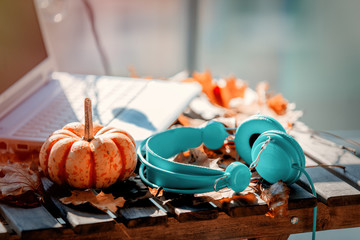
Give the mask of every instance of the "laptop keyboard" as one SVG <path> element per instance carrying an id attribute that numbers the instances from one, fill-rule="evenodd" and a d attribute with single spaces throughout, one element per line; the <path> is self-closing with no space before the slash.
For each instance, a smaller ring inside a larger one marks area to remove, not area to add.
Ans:
<path id="1" fill-rule="evenodd" d="M 62 82 L 63 91 L 62 91 L 50 101 L 48 105 L 14 133 L 15 136 L 19 136 L 41 138 L 46 138 L 54 131 L 60 129 L 69 122 L 84 122 L 84 101 L 85 97 L 89 97 L 92 101 L 93 121 L 106 126 L 116 116 L 120 114 L 126 107 L 141 91 L 147 85 L 147 81 L 137 81 L 137 79 L 121 79 L 114 77 L 104 77 L 75 75 L 70 75 L 62 74 L 62 78 L 67 77 L 68 79 Z"/>

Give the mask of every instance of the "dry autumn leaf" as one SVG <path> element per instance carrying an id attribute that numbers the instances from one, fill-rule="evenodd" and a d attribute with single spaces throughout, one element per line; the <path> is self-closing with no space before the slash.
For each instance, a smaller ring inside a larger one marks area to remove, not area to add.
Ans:
<path id="1" fill-rule="evenodd" d="M 246 82 L 242 81 L 234 76 L 229 76 L 231 77 L 226 78 L 227 85 L 228 91 L 229 91 L 232 98 L 238 98 L 236 97 L 244 98 L 245 94 L 245 92 L 248 86 L 247 86 Z"/>
<path id="2" fill-rule="evenodd" d="M 96 195 L 93 191 L 89 190 L 74 190 L 73 189 L 71 197 L 66 197 L 59 199 L 62 203 L 67 204 L 72 204 L 76 206 L 79 205 L 83 204 L 88 203 L 97 208 L 101 210 L 107 212 L 105 211 L 110 210 L 111 212 L 115 212 L 117 211 L 117 207 L 123 207 L 123 204 L 124 206 L 126 200 L 122 197 L 115 198 L 112 194 L 105 194 L 105 193 L 101 191 L 100 193 Z"/>
<path id="3" fill-rule="evenodd" d="M 43 194 L 42 186 L 38 172 L 34 171 L 30 169 L 30 164 L 16 162 L 12 163 L 8 162 L 9 163 L 2 163 L 0 166 L 0 199 L 5 202 L 19 206 L 23 206 L 32 207 L 39 205 L 39 198 L 37 198 Z"/>
<path id="4" fill-rule="evenodd" d="M 180 114 L 177 120 L 178 120 L 178 122 L 182 125 L 180 126 L 193 127 L 198 127 L 205 123 L 205 121 L 203 120 L 191 118 L 186 116 L 182 114 Z"/>
<path id="5" fill-rule="evenodd" d="M 189 149 L 188 151 L 179 153 L 176 157 L 175 156 L 174 162 L 178 162 L 180 163 L 196 165 L 200 166 L 209 167 L 211 161 L 203 150 L 201 144 L 201 146 L 197 148 Z"/>
<path id="6" fill-rule="evenodd" d="M 235 201 L 241 203 L 245 205 L 252 205 L 257 203 L 258 199 L 255 194 L 253 190 L 254 189 L 248 188 L 243 191 L 244 192 L 238 193 L 234 192 L 233 190 L 228 188 L 225 188 L 219 191 L 206 192 L 208 193 L 195 194 L 195 197 L 199 197 L 213 203 L 219 207 L 221 208 Z"/>
<path id="7" fill-rule="evenodd" d="M 274 110 L 278 115 L 282 115 L 286 113 L 288 103 L 286 99 L 284 99 L 284 97 L 280 94 L 278 94 L 268 99 L 267 102 L 268 107 Z"/>
<path id="8" fill-rule="evenodd" d="M 271 185 L 268 189 L 264 189 L 262 192 L 260 197 L 266 202 L 269 208 L 269 210 L 266 214 L 266 215 L 271 217 L 272 218 L 279 216 L 287 216 L 288 214 L 288 202 L 290 190 L 288 186 L 284 183 L 284 182 L 280 181 L 276 183 Z"/>
<path id="9" fill-rule="evenodd" d="M 217 81 L 214 80 L 210 72 L 211 71 L 207 71 L 202 73 L 194 72 L 192 78 L 185 79 L 184 82 L 191 82 L 195 81 L 199 83 L 202 87 L 202 92 L 206 94 L 209 100 L 212 104 L 228 108 L 230 107 L 230 101 L 235 98 L 243 98 L 245 94 L 245 91 L 247 87 L 247 84 L 233 76 Z"/>
<path id="10" fill-rule="evenodd" d="M 149 191 L 150 192 L 152 196 L 159 197 L 163 196 L 163 189 L 161 188 L 154 188 L 148 187 Z"/>

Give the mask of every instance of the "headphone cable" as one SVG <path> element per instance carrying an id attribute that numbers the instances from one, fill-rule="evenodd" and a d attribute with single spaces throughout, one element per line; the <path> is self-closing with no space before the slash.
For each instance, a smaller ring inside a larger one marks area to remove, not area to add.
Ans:
<path id="1" fill-rule="evenodd" d="M 310 176 L 306 171 L 306 170 L 297 166 L 295 167 L 300 170 L 306 177 L 308 181 L 310 184 L 312 193 L 317 200 L 317 196 L 313 182 Z M 317 213 L 317 207 L 316 205 L 313 209 L 313 219 L 312 236 L 312 240 L 315 240 L 316 231 Z"/>

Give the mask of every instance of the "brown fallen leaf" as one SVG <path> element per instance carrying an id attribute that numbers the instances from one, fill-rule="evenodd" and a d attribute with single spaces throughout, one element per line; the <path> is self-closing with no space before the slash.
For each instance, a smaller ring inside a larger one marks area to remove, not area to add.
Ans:
<path id="1" fill-rule="evenodd" d="M 229 205 L 230 204 L 235 201 L 240 203 L 244 205 L 252 205 L 257 203 L 258 199 L 254 193 L 253 189 L 249 188 L 245 189 L 243 192 L 239 193 L 234 192 L 233 190 L 228 188 L 224 188 L 224 189 L 218 191 L 206 192 L 208 193 L 195 194 L 195 197 L 199 197 L 213 203 L 219 207 L 222 208 Z"/>
<path id="2" fill-rule="evenodd" d="M 199 146 L 200 147 L 190 149 L 187 151 L 179 153 L 174 159 L 173 161 L 176 162 L 186 164 L 190 164 L 200 166 L 209 167 L 211 163 L 211 161 L 206 154 L 203 149 L 203 145 Z"/>
<path id="3" fill-rule="evenodd" d="M 119 197 L 115 199 L 115 197 L 111 194 L 106 194 L 102 191 L 98 194 L 97 195 L 92 191 L 88 189 L 86 190 L 73 190 L 71 196 L 59 199 L 62 203 L 67 204 L 72 204 L 76 206 L 79 205 L 83 204 L 88 203 L 97 208 L 101 210 L 107 212 L 105 211 L 110 210 L 111 212 L 115 212 L 117 211 L 117 207 L 123 207 L 126 201 L 123 197 Z"/>
<path id="4" fill-rule="evenodd" d="M 43 188 L 40 180 L 39 173 L 30 169 L 30 164 L 17 162 L 11 163 L 9 162 L 0 164 L 0 200 L 6 203 L 18 206 L 25 207 L 32 207 L 39 206 L 43 193 Z"/>
<path id="5" fill-rule="evenodd" d="M 239 159 L 239 157 L 236 150 L 235 145 L 233 141 L 225 141 L 224 145 L 221 148 L 213 150 L 208 148 L 205 146 L 203 147 L 205 152 L 209 158 L 221 158 L 224 160 L 228 160 L 230 159 L 234 161 Z"/>
<path id="6" fill-rule="evenodd" d="M 178 120 L 178 122 L 182 125 L 180 126 L 191 127 L 199 127 L 206 122 L 203 120 L 191 118 L 186 116 L 182 114 L 180 114 L 177 120 Z"/>
<path id="7" fill-rule="evenodd" d="M 284 182 L 280 181 L 272 185 L 268 188 L 263 190 L 260 197 L 268 204 L 269 210 L 266 214 L 268 216 L 272 218 L 279 216 L 287 216 L 288 214 L 288 202 L 290 190 L 288 186 L 287 186 Z"/>

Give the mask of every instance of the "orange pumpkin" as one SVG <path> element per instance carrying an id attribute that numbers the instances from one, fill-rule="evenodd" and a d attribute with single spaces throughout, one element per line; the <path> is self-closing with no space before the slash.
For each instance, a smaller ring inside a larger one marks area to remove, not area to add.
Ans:
<path id="1" fill-rule="evenodd" d="M 122 130 L 111 127 L 104 127 L 98 124 L 92 125 L 90 99 L 85 99 L 85 125 L 78 122 L 69 124 L 51 134 L 42 146 L 40 153 L 40 165 L 45 175 L 58 184 L 67 184 L 76 188 L 105 188 L 113 184 L 119 180 L 126 180 L 133 172 L 137 164 L 136 148 L 134 140 L 128 133 Z"/>

